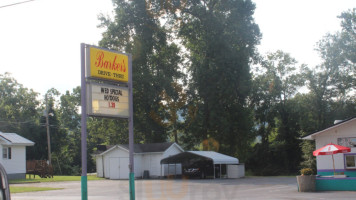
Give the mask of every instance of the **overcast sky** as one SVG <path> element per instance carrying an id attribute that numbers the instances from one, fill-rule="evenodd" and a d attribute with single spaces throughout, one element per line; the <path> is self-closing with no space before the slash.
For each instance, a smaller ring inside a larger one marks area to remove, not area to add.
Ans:
<path id="1" fill-rule="evenodd" d="M 53 87 L 57 89 L 62 93 L 80 85 L 80 43 L 84 43 L 96 45 L 101 38 L 102 30 L 97 28 L 98 22 L 97 17 L 98 13 L 110 14 L 113 8 L 110 0 L 37 0 L 14 6 L 0 8 L 0 73 L 10 72 L 15 79 L 26 87 L 31 88 L 43 95 L 47 90 Z M 328 32 L 334 33 L 340 29 L 340 21 L 337 17 L 343 11 L 356 7 L 356 0 L 253 0 L 256 4 L 255 19 L 263 35 L 259 49 L 262 53 L 282 50 L 289 53 L 299 62 L 314 66 L 320 62 L 317 54 L 314 50 L 316 43 Z M 19 2 L 24 0 L 0 0 L 0 7 L 6 5 Z"/>

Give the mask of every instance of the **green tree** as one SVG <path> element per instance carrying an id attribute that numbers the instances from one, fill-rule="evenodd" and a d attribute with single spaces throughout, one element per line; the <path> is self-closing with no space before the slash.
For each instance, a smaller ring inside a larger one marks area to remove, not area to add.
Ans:
<path id="1" fill-rule="evenodd" d="M 89 119 L 88 120 L 88 129 L 90 137 L 90 143 L 94 145 L 102 144 L 103 145 L 127 144 L 128 144 L 128 124 L 126 120 L 120 119 L 115 119 L 95 118 L 91 118 Z"/>
<path id="2" fill-rule="evenodd" d="M 178 35 L 188 52 L 188 56 L 187 69 L 189 73 L 188 98 L 189 103 L 188 107 L 194 107 L 198 110 L 192 112 L 196 114 L 192 116 L 187 115 L 187 132 L 191 133 L 185 137 L 184 141 L 190 143 L 192 147 L 206 140 L 216 140 L 219 144 L 219 151 L 232 155 L 238 156 L 240 160 L 244 160 L 249 146 L 249 141 L 253 138 L 250 134 L 252 126 L 252 114 L 250 110 L 246 105 L 246 101 L 249 91 L 251 82 L 250 69 L 250 64 L 255 54 L 255 46 L 259 41 L 261 36 L 258 27 L 255 23 L 253 17 L 255 6 L 251 1 L 236 0 L 218 1 L 214 0 L 202 1 L 188 0 L 181 3 L 177 9 L 170 9 L 170 11 L 176 11 L 172 19 L 177 26 L 178 30 Z"/>
<path id="3" fill-rule="evenodd" d="M 182 85 L 181 85 L 177 83 L 172 83 L 172 87 L 176 90 L 169 94 L 165 91 L 163 91 L 160 95 L 160 96 L 162 100 L 160 104 L 161 106 L 161 111 L 163 114 L 164 118 L 161 118 L 157 113 L 151 112 L 150 114 L 153 119 L 157 122 L 161 124 L 165 127 L 170 131 L 172 132 L 172 137 L 174 138 L 174 142 L 179 143 L 178 138 L 178 134 L 179 130 L 182 130 L 183 123 L 180 114 L 185 106 L 186 104 L 187 96 L 184 91 Z"/>
<path id="4" fill-rule="evenodd" d="M 257 72 L 254 78 L 251 99 L 250 97 L 251 105 L 255 111 L 255 131 L 260 141 L 255 147 L 256 151 L 252 155 L 252 161 L 257 168 L 260 166 L 265 166 L 255 170 L 263 174 L 288 173 L 295 171 L 299 164 L 300 160 L 300 151 L 298 138 L 300 129 L 298 124 L 299 120 L 299 111 L 295 109 L 297 104 L 293 100 L 299 88 L 303 85 L 302 78 L 298 73 L 297 61 L 288 54 L 281 51 L 270 53 L 261 61 L 261 72 Z M 263 163 L 269 163 L 267 168 Z"/>
<path id="5" fill-rule="evenodd" d="M 41 114 L 38 109 L 40 102 L 37 100 L 38 94 L 31 89 L 26 88 L 21 84 L 16 81 L 8 72 L 4 74 L 0 74 L 0 131 L 5 132 L 11 132 L 16 133 L 32 141 L 36 142 L 36 138 L 39 132 L 42 128 L 39 123 L 39 119 Z M 27 158 L 34 158 L 36 155 L 41 153 L 43 151 L 36 151 L 41 149 L 42 147 L 40 144 L 36 143 L 34 147 L 27 148 Z"/>
<path id="6" fill-rule="evenodd" d="M 81 157 L 81 116 L 79 113 L 79 109 L 81 105 L 81 100 L 80 87 L 75 87 L 72 92 L 68 91 L 60 96 L 59 107 L 57 112 L 59 116 L 60 127 L 62 128 L 66 135 L 65 141 L 61 145 L 61 150 L 53 153 L 53 163 L 58 174 L 80 175 Z M 91 160 L 89 157 L 88 162 L 88 171 L 91 171 Z M 90 152 L 90 149 L 87 150 Z"/>
<path id="7" fill-rule="evenodd" d="M 135 138 L 136 142 L 161 142 L 167 140 L 167 131 L 165 127 L 155 121 L 150 115 L 151 111 L 160 115 L 160 103 L 162 100 L 160 96 L 162 91 L 173 91 L 174 89 L 171 84 L 181 78 L 182 74 L 179 70 L 179 64 L 181 60 L 178 46 L 172 43 L 169 35 L 162 25 L 160 25 L 160 21 L 147 10 L 147 5 L 145 1 L 135 0 L 132 1 L 114 0 L 115 14 L 114 20 L 103 16 L 100 17 L 101 21 L 101 27 L 106 29 L 100 42 L 100 46 L 121 51 L 127 52 L 132 54 L 133 71 L 133 87 L 134 109 L 134 122 Z"/>
<path id="8" fill-rule="evenodd" d="M 325 67 L 325 65 L 321 65 L 323 66 L 318 66 L 312 70 L 306 67 L 302 70 L 306 81 L 306 85 L 310 92 L 309 91 L 311 99 L 309 103 L 313 105 L 310 109 L 315 113 L 316 125 L 316 129 L 319 130 L 327 126 L 330 123 L 327 119 L 328 114 L 330 111 L 328 105 L 329 101 L 333 101 L 331 99 L 337 96 L 337 90 L 334 84 L 335 82 L 333 75 L 335 73 L 334 68 L 330 67 Z"/>
<path id="9" fill-rule="evenodd" d="M 309 123 L 305 120 L 300 120 L 301 128 L 301 135 L 303 136 L 330 126 L 336 119 L 346 119 L 355 116 L 356 110 L 353 92 L 355 88 L 356 56 L 356 31 L 355 27 L 356 23 L 356 8 L 342 13 L 339 17 L 341 20 L 341 31 L 334 34 L 327 34 L 318 44 L 317 50 L 322 58 L 322 63 L 313 69 L 305 67 L 303 71 L 307 86 L 310 92 L 299 99 L 305 109 L 303 113 L 304 119 L 308 119 Z M 315 160 L 312 156 L 313 147 L 311 142 L 303 142 L 301 146 L 303 151 L 303 161 L 301 164 L 302 167 L 315 167 Z"/>
<path id="10" fill-rule="evenodd" d="M 355 54 L 356 44 L 356 29 L 355 31 L 356 18 L 355 9 L 343 13 L 338 17 L 342 20 L 341 23 L 342 31 L 334 34 L 328 34 L 319 42 L 317 51 L 320 53 L 322 59 L 322 63 L 313 69 L 306 67 L 303 69 L 303 73 L 307 82 L 306 83 L 312 98 L 313 109 L 316 114 L 317 119 L 316 123 L 317 125 L 316 129 L 319 130 L 328 126 L 334 121 L 336 116 L 333 114 L 334 110 L 331 105 L 338 106 L 339 110 L 344 106 L 353 101 L 353 97 L 352 92 L 355 88 L 356 52 Z M 351 117 L 351 113 L 343 117 L 340 111 L 339 114 L 335 114 L 342 118 Z"/>
<path id="11" fill-rule="evenodd" d="M 8 72 L 4 74 L 0 74 L 0 126 L 2 132 L 13 132 L 21 134 L 30 135 L 26 129 L 36 128 L 36 123 L 38 126 L 38 121 L 37 117 L 39 116 L 37 109 L 39 102 L 37 99 L 38 94 L 31 89 L 26 88 L 21 84 L 16 81 Z"/>
<path id="12" fill-rule="evenodd" d="M 356 27 L 356 8 L 352 8 L 354 9 L 342 13 L 339 17 L 341 20 L 341 26 L 342 30 L 333 34 L 327 34 L 318 44 L 318 50 L 323 60 L 322 71 L 327 70 L 332 71 L 331 77 L 334 85 L 338 91 L 338 95 L 343 97 L 347 95 L 350 89 L 355 89 L 356 85 L 355 77 L 356 73 Z"/>

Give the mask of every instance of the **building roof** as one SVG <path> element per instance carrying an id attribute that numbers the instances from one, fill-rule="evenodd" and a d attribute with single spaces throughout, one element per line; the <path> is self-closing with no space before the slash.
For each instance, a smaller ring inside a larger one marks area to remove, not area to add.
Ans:
<path id="1" fill-rule="evenodd" d="M 327 131 L 338 127 L 343 126 L 345 125 L 353 122 L 356 121 L 356 116 L 345 120 L 339 120 L 335 121 L 335 123 L 333 125 L 326 128 L 322 130 L 314 132 L 310 134 L 303 137 L 301 138 L 303 139 L 310 140 L 314 140 L 316 135 L 322 134 L 323 133 Z"/>
<path id="2" fill-rule="evenodd" d="M 204 160 L 209 160 L 213 161 L 214 164 L 239 164 L 239 160 L 236 158 L 230 156 L 215 152 L 211 151 L 186 151 L 188 152 L 183 152 L 179 154 L 177 154 L 161 160 L 161 164 L 180 163 L 182 163 L 188 160 L 199 160 L 197 159 Z"/>
<path id="3" fill-rule="evenodd" d="M 197 155 L 209 158 L 213 160 L 214 162 L 214 164 L 239 164 L 239 160 L 237 158 L 233 157 L 223 154 L 212 151 L 188 151 L 190 152 Z"/>
<path id="4" fill-rule="evenodd" d="M 134 144 L 134 153 L 142 153 L 159 152 L 163 152 L 167 150 L 170 146 L 174 144 L 175 143 L 170 142 L 166 142 L 164 143 L 158 143 L 140 144 Z M 120 146 L 128 150 L 129 150 L 129 145 L 127 144 L 121 144 Z"/>
<path id="5" fill-rule="evenodd" d="M 0 132 L 0 143 L 4 144 L 9 145 L 33 146 L 35 143 L 15 133 L 6 133 Z"/>
<path id="6" fill-rule="evenodd" d="M 163 143 L 158 143 L 140 144 L 134 144 L 134 152 L 135 154 L 146 153 L 162 153 L 164 152 L 173 145 L 176 145 L 180 150 L 184 151 L 180 146 L 175 143 L 170 142 L 167 142 Z M 121 148 L 127 151 L 129 151 L 129 145 L 127 144 L 118 144 L 120 145 L 115 145 L 103 152 L 98 155 L 102 155 L 105 154 L 116 148 Z"/>

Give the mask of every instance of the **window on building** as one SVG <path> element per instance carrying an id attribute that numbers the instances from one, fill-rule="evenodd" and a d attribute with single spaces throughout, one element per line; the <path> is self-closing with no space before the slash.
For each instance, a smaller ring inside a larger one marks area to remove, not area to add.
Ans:
<path id="1" fill-rule="evenodd" d="M 351 148 L 356 147 L 356 137 L 346 137 L 344 138 L 338 138 L 338 145 L 349 147 Z"/>
<path id="2" fill-rule="evenodd" d="M 345 167 L 348 169 L 356 169 L 356 154 L 345 154 Z"/>
<path id="3" fill-rule="evenodd" d="M 7 159 L 7 154 L 8 156 L 7 149 L 8 148 L 3 148 L 3 158 L 6 159 Z"/>
<path id="4" fill-rule="evenodd" d="M 8 159 L 11 159 L 12 154 L 11 147 L 8 147 Z"/>
<path id="5" fill-rule="evenodd" d="M 11 147 L 4 147 L 3 150 L 3 159 L 11 159 L 12 155 L 11 156 L 12 151 L 11 153 Z"/>

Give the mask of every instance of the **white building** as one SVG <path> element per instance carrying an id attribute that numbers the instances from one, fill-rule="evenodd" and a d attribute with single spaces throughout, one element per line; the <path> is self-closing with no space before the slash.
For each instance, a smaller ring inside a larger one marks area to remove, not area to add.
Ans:
<path id="1" fill-rule="evenodd" d="M 135 177 L 139 178 L 143 177 L 145 171 L 148 172 L 150 177 L 157 177 L 166 175 L 168 172 L 168 165 L 161 169 L 160 161 L 164 158 L 175 155 L 184 151 L 178 144 L 174 143 L 154 143 L 150 144 L 134 144 L 134 171 Z M 101 153 L 96 156 L 96 160 L 97 176 L 112 179 L 129 179 L 129 148 L 127 144 L 125 145 L 116 145 Z M 181 165 L 175 166 L 176 174 L 181 174 Z"/>
<path id="2" fill-rule="evenodd" d="M 15 133 L 4 133 L 0 132 L 0 148 L 2 152 L 2 155 L 0 159 L 0 162 L 4 167 L 8 175 L 9 180 L 10 179 L 24 179 L 26 174 L 26 146 L 33 146 L 34 144 L 35 143 Z"/>
<path id="3" fill-rule="evenodd" d="M 356 177 L 356 116 L 347 120 L 339 121 L 335 121 L 334 125 L 331 126 L 325 129 L 311 134 L 302 138 L 304 139 L 315 140 L 316 150 L 330 143 L 332 143 L 351 148 L 351 152 L 347 153 L 341 153 L 333 155 L 335 163 L 336 172 L 343 172 L 350 177 Z M 317 165 L 317 170 L 319 175 L 329 175 L 333 174 L 333 165 L 332 159 L 330 155 L 325 155 L 316 157 Z"/>

